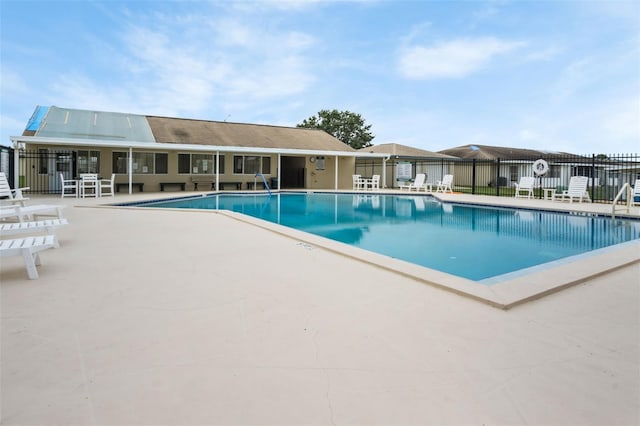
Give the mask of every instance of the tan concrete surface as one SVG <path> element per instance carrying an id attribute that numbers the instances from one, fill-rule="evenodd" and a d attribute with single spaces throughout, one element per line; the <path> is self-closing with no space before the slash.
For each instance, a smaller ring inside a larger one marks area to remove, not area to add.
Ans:
<path id="1" fill-rule="evenodd" d="M 640 267 L 637 263 L 554 294 L 504 311 L 307 243 L 215 213 L 132 209 L 83 208 L 105 201 L 36 197 L 32 202 L 63 202 L 70 225 L 58 231 L 61 248 L 41 253 L 40 280 L 30 281 L 20 258 L 3 258 L 0 271 L 1 343 L 0 354 L 1 420 L 6 425 L 157 425 L 161 424 L 290 425 L 516 424 L 539 425 L 632 425 L 640 423 Z M 116 197 L 116 201 L 157 197 L 157 193 Z"/>

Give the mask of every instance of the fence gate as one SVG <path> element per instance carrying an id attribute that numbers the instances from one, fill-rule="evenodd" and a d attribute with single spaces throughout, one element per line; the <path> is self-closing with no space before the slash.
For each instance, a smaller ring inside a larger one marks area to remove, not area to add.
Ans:
<path id="1" fill-rule="evenodd" d="M 28 193 L 40 193 L 44 194 L 57 193 L 61 193 L 61 187 L 60 174 L 63 174 L 65 179 L 73 179 L 76 168 L 76 153 L 72 151 L 68 151 L 41 149 L 37 151 L 23 151 L 19 152 L 19 187 L 29 187 Z"/>

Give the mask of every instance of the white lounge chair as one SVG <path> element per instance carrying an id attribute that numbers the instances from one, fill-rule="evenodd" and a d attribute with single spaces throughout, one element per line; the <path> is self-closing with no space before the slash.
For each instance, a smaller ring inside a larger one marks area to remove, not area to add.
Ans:
<path id="1" fill-rule="evenodd" d="M 59 173 L 62 187 L 61 196 L 63 198 L 66 196 L 72 196 L 78 198 L 78 182 L 73 179 L 65 179 L 64 175 L 61 173 Z"/>
<path id="2" fill-rule="evenodd" d="M 64 207 L 63 205 L 49 205 L 41 204 L 43 205 L 15 206 L 8 206 L 0 207 L 0 219 L 10 219 L 14 218 L 20 222 L 32 221 L 35 216 L 53 216 L 59 219 L 63 219 L 62 211 Z"/>
<path id="3" fill-rule="evenodd" d="M 588 182 L 588 177 L 584 176 L 574 176 L 570 178 L 568 189 L 560 193 L 554 193 L 552 199 L 553 201 L 557 200 L 562 201 L 569 199 L 570 203 L 573 203 L 574 198 L 579 200 L 580 203 L 584 200 L 591 201 L 589 194 L 587 190 Z"/>
<path id="4" fill-rule="evenodd" d="M 26 201 L 30 200 L 28 198 L 24 198 L 22 194 L 22 190 L 30 189 L 27 187 L 19 188 L 15 189 L 11 189 L 6 176 L 5 172 L 0 172 L 0 198 L 7 198 L 10 204 L 18 204 L 24 206 Z"/>
<path id="5" fill-rule="evenodd" d="M 632 197 L 633 197 L 632 201 L 632 205 L 637 206 L 635 205 L 640 205 L 640 179 L 637 179 L 634 184 L 633 188 Z"/>
<path id="6" fill-rule="evenodd" d="M 515 197 L 518 198 L 520 197 L 533 198 L 533 191 L 535 183 L 535 178 L 526 176 L 525 177 L 521 177 L 519 183 L 515 183 Z M 525 196 L 521 195 L 521 192 L 526 194 Z"/>
<path id="7" fill-rule="evenodd" d="M 100 196 L 114 196 L 114 186 L 115 174 L 112 174 L 110 179 L 105 179 L 101 180 L 99 184 L 100 186 L 99 190 Z"/>
<path id="8" fill-rule="evenodd" d="M 421 173 L 415 175 L 416 176 L 415 181 L 405 185 L 400 185 L 400 190 L 408 189 L 406 190 L 411 191 L 414 189 L 418 192 L 422 189 L 426 192 L 427 191 L 427 187 L 425 184 L 426 175 Z"/>
<path id="9" fill-rule="evenodd" d="M 448 192 L 452 193 L 453 177 L 453 175 L 449 174 L 445 175 L 444 175 L 442 180 L 437 182 L 436 188 L 436 192 L 444 192 L 442 193 Z"/>
<path id="10" fill-rule="evenodd" d="M 0 235 L 2 236 L 29 233 L 29 234 L 40 233 L 45 233 L 48 235 L 53 235 L 55 240 L 55 247 L 59 246 L 55 232 L 56 229 L 60 227 L 68 224 L 67 219 L 49 219 L 47 220 L 24 222 L 4 223 L 0 224 Z"/>
<path id="11" fill-rule="evenodd" d="M 29 279 L 37 279 L 39 276 L 36 266 L 41 264 L 39 252 L 47 249 L 56 247 L 57 242 L 54 235 L 47 235 L 45 236 L 39 236 L 16 239 L 0 240 L 0 257 L 16 256 L 19 255 L 23 257 L 27 271 Z"/>

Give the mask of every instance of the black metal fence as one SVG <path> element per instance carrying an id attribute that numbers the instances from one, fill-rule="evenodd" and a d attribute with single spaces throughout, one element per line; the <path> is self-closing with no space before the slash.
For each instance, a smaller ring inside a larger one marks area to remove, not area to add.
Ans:
<path id="1" fill-rule="evenodd" d="M 495 159 L 447 159 L 443 158 L 425 159 L 392 159 L 386 163 L 386 179 L 384 183 L 387 188 L 397 188 L 407 180 L 413 179 L 417 173 L 424 173 L 427 177 L 426 182 L 434 184 L 446 174 L 452 174 L 454 178 L 454 191 L 480 195 L 515 196 L 515 185 L 521 177 L 534 176 L 533 165 L 539 160 L 544 160 L 548 168 L 543 176 L 536 176 L 536 189 L 534 193 L 537 198 L 542 198 L 546 195 L 544 189 L 562 190 L 567 188 L 571 176 L 585 176 L 589 178 L 588 191 L 593 202 L 611 202 L 626 182 L 634 186 L 636 179 L 640 179 L 640 154 L 627 154 L 576 156 L 552 154 L 541 158 Z M 376 174 L 382 175 L 382 162 L 378 160 L 357 159 L 355 173 L 365 176 Z"/>
<path id="2" fill-rule="evenodd" d="M 640 176 L 640 154 L 625 154 L 577 156 L 550 154 L 542 158 L 493 159 L 475 159 L 471 160 L 442 158 L 426 159 L 413 159 L 393 158 L 386 162 L 386 181 L 380 185 L 389 188 L 396 188 L 419 173 L 427 174 L 426 181 L 434 184 L 446 174 L 454 175 L 454 191 L 479 195 L 514 196 L 515 184 L 523 176 L 534 176 L 533 165 L 540 159 L 544 160 L 548 166 L 547 172 L 536 180 L 535 196 L 541 198 L 545 196 L 543 189 L 560 190 L 567 187 L 571 176 L 587 176 L 589 180 L 589 193 L 593 202 L 611 202 L 626 182 L 633 185 Z M 76 178 L 79 171 L 92 172 L 86 168 L 99 167 L 99 163 L 92 163 L 86 157 L 78 158 L 77 153 L 70 150 L 53 151 L 46 149 L 34 151 L 19 151 L 18 182 L 14 182 L 14 149 L 2 147 L 0 151 L 0 171 L 5 172 L 12 187 L 31 187 L 31 192 L 46 193 L 60 193 L 60 173 L 67 178 Z M 356 159 L 355 173 L 365 176 L 382 175 L 382 160 Z"/>

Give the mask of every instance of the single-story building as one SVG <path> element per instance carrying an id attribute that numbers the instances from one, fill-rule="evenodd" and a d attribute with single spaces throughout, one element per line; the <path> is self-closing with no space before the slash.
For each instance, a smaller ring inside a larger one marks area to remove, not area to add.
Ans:
<path id="1" fill-rule="evenodd" d="M 370 176 L 374 174 L 386 174 L 385 187 L 394 188 L 414 179 L 417 173 L 422 173 L 426 175 L 426 181 L 433 183 L 441 180 L 443 175 L 451 173 L 451 163 L 444 160 L 456 160 L 454 156 L 412 147 L 396 143 L 386 143 L 359 149 L 359 152 L 370 154 L 375 153 L 388 155 L 388 161 L 382 162 L 379 158 L 357 157 L 356 162 L 356 173 L 365 176 Z"/>
<path id="2" fill-rule="evenodd" d="M 98 173 L 103 179 L 115 174 L 116 187 L 129 192 L 139 188 L 145 191 L 160 191 L 161 185 L 173 189 L 254 189 L 260 182 L 276 188 L 327 189 L 351 189 L 356 157 L 374 158 L 383 163 L 388 159 L 389 155 L 373 153 L 363 154 L 321 130 L 280 126 L 213 121 L 51 107 L 37 106 L 22 135 L 10 137 L 14 150 L 14 181 L 29 187 L 32 192 L 61 192 L 61 178 L 74 179 L 83 173 Z"/>
<path id="3" fill-rule="evenodd" d="M 453 156 L 466 160 L 477 160 L 477 169 L 475 177 L 477 185 L 502 186 L 511 186 L 518 182 L 521 177 L 528 176 L 534 176 L 533 165 L 539 158 L 549 163 L 549 169 L 542 179 L 540 184 L 546 188 L 551 188 L 566 184 L 571 176 L 578 175 L 590 176 L 590 157 L 582 157 L 578 155 L 565 152 L 549 151 L 530 149 L 469 144 L 439 151 L 439 153 Z M 456 176 L 456 182 L 461 185 L 470 184 L 470 176 Z M 462 181 L 465 177 L 469 182 Z M 595 184 L 598 185 L 597 178 Z"/>

